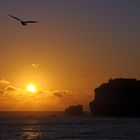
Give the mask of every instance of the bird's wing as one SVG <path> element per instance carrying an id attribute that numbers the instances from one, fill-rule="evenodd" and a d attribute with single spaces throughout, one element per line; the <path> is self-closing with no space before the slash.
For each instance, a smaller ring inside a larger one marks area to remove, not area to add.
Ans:
<path id="1" fill-rule="evenodd" d="M 40 21 L 26 21 L 23 23 L 38 23 Z"/>
<path id="2" fill-rule="evenodd" d="M 10 15 L 7 16 L 9 16 L 20 21 L 22 21 L 20 19 L 14 16 Z"/>

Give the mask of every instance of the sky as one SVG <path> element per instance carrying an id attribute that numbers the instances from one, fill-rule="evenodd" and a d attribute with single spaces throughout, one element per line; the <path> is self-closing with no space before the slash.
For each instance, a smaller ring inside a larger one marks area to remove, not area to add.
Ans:
<path id="1" fill-rule="evenodd" d="M 104 82 L 106 82 L 110 77 L 114 78 L 121 77 L 135 78 L 140 79 L 140 67 L 139 63 L 140 57 L 140 27 L 140 0 L 38 0 L 0 0 L 0 22 L 1 26 L 0 37 L 0 88 L 1 86 L 0 99 L 1 103 L 0 110 L 64 110 L 67 106 L 75 104 L 83 104 L 85 109 L 88 109 L 88 104 L 94 97 L 94 89 Z M 26 27 L 22 26 L 18 21 L 7 16 L 10 14 L 16 16 L 24 20 L 36 20 L 41 22 L 35 24 L 31 24 Z M 37 89 L 37 93 L 28 93 L 25 88 L 30 84 L 34 84 Z"/>

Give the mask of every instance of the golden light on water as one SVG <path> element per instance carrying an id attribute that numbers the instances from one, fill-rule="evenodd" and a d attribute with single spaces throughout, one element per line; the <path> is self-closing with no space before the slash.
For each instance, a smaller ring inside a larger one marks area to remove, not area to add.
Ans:
<path id="1" fill-rule="evenodd" d="M 35 93 L 37 90 L 35 85 L 28 85 L 27 87 L 27 91 L 33 93 Z"/>

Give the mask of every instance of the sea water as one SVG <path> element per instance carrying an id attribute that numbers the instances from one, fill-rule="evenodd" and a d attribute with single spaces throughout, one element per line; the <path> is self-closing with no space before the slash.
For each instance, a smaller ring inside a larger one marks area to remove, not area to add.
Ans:
<path id="1" fill-rule="evenodd" d="M 74 140 L 127 140 L 140 140 L 140 119 L 138 118 L 101 118 L 93 117 L 87 114 L 82 116 L 67 116 L 62 113 L 64 112 L 1 112 L 0 115 L 0 140 Z"/>

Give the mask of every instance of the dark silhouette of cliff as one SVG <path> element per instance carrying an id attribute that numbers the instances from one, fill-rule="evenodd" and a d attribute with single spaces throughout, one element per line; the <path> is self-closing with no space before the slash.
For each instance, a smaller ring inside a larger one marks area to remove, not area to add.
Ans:
<path id="1" fill-rule="evenodd" d="M 81 105 L 77 105 L 73 106 L 69 106 L 66 110 L 65 108 L 65 114 L 68 115 L 82 115 L 83 113 L 83 106 Z"/>
<path id="2" fill-rule="evenodd" d="M 133 79 L 129 79 L 120 78 L 116 79 L 111 79 L 107 82 L 109 83 L 103 83 L 102 85 L 95 89 L 95 100 L 91 101 L 89 106 L 92 114 L 95 116 L 106 116 L 129 117 L 140 117 L 140 80 Z"/>

